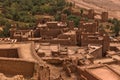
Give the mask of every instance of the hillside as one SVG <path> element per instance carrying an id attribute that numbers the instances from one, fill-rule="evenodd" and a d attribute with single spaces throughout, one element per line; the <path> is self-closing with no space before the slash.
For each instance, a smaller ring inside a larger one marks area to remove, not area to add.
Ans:
<path id="1" fill-rule="evenodd" d="M 120 12 L 120 0 L 67 0 L 70 1 L 75 2 L 77 6 L 88 9 L 93 8 L 91 9 L 95 9 L 96 12 L 108 11 L 109 13 L 109 17 L 113 17 L 118 18 L 120 19 L 120 14 L 119 16 Z"/>
<path id="2" fill-rule="evenodd" d="M 9 35 L 9 28 L 12 26 L 10 25 L 15 26 L 15 24 L 17 28 L 34 28 L 36 26 L 36 22 L 39 16 L 40 17 L 44 15 L 52 16 L 54 17 L 57 13 L 62 11 L 66 6 L 66 4 L 65 0 L 0 0 L 0 26 L 3 26 L 4 30 L 3 28 L 3 31 L 0 31 L 0 37 L 8 37 Z M 37 14 L 37 18 L 36 16 Z"/>

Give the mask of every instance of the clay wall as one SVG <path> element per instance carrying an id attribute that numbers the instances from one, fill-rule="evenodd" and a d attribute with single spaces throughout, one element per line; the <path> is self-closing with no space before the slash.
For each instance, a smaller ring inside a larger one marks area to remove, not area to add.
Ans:
<path id="1" fill-rule="evenodd" d="M 17 48 L 12 48 L 10 49 L 0 49 L 0 57 L 15 58 L 16 58 L 20 57 L 18 56 L 18 52 Z"/>
<path id="2" fill-rule="evenodd" d="M 71 30 L 74 29 L 74 25 L 75 26 L 73 21 L 69 21 L 68 24 L 68 26 Z"/>
<path id="3" fill-rule="evenodd" d="M 30 62 L 16 59 L 12 59 L 4 58 L 0 58 L 0 72 L 5 74 L 6 75 L 12 75 L 10 76 L 19 75 L 17 74 L 22 75 L 25 77 L 32 77 L 34 72 L 34 67 L 35 63 L 34 62 Z"/>
<path id="4" fill-rule="evenodd" d="M 109 36 L 105 35 L 102 37 L 104 37 L 103 46 L 103 54 L 104 52 L 103 56 L 105 56 L 106 55 L 106 51 L 110 49 L 110 40 Z"/>
<path id="5" fill-rule="evenodd" d="M 85 76 L 86 76 L 88 80 L 100 80 L 102 79 L 98 79 L 95 75 L 91 75 L 93 74 L 91 73 L 86 70 L 85 71 Z"/>
<path id="6" fill-rule="evenodd" d="M 54 37 L 52 38 L 59 36 L 57 35 L 61 34 L 61 30 L 59 29 L 43 29 L 45 30 L 40 30 L 40 35 L 43 36 L 49 36 Z"/>
<path id="7" fill-rule="evenodd" d="M 61 39 L 70 39 L 72 41 L 77 43 L 76 40 L 76 34 L 72 35 L 60 34 L 62 35 L 60 35 L 56 38 Z"/>
<path id="8" fill-rule="evenodd" d="M 67 14 L 61 14 L 61 20 L 62 22 L 66 22 L 67 20 Z"/>
<path id="9" fill-rule="evenodd" d="M 77 75 L 78 79 L 78 80 L 82 80 L 81 79 L 83 80 L 101 80 L 97 78 L 93 75 L 90 75 L 92 74 L 87 71 L 88 70 L 83 70 L 79 68 L 77 71 L 78 71 L 78 77 Z M 83 76 L 84 76 L 84 79 L 81 77 Z M 81 75 L 82 75 L 82 76 L 81 76 Z"/>
<path id="10" fill-rule="evenodd" d="M 81 35 L 80 39 L 81 38 L 80 40 L 81 46 L 87 46 L 88 44 L 88 35 Z"/>
<path id="11" fill-rule="evenodd" d="M 81 40 L 81 46 L 87 46 L 89 44 L 101 44 L 102 46 L 103 41 L 99 40 L 93 40 L 87 39 L 89 40 Z"/>
<path id="12" fill-rule="evenodd" d="M 10 32 L 10 38 L 13 39 L 15 37 L 13 36 L 16 29 L 11 29 L 9 30 Z"/>
<path id="13" fill-rule="evenodd" d="M 89 23 L 91 22 L 86 23 L 88 22 L 80 22 L 79 27 L 82 31 L 82 32 L 86 32 L 93 33 L 98 32 L 97 27 L 97 23 L 95 22 Z"/>
<path id="14" fill-rule="evenodd" d="M 91 53 L 94 57 L 95 58 L 102 58 L 102 47 L 98 48 L 100 49 L 97 49 Z"/>
<path id="15" fill-rule="evenodd" d="M 101 17 L 103 22 L 109 21 L 108 20 L 108 12 L 102 12 Z"/>
<path id="16" fill-rule="evenodd" d="M 51 18 L 47 17 L 49 18 L 42 17 L 44 18 L 39 18 L 36 22 L 36 24 L 40 24 L 39 23 L 43 24 L 49 21 L 51 21 Z"/>
<path id="17" fill-rule="evenodd" d="M 17 41 L 22 41 L 22 37 L 20 36 L 14 36 L 13 40 L 14 39 L 17 39 Z"/>
<path id="18" fill-rule="evenodd" d="M 40 30 L 41 29 L 37 28 L 36 29 L 34 32 L 34 37 L 40 37 L 41 35 L 40 34 Z"/>
<path id="19" fill-rule="evenodd" d="M 48 22 L 47 24 L 48 28 L 53 29 L 58 27 L 57 23 L 58 24 L 57 22 Z"/>
<path id="20" fill-rule="evenodd" d="M 76 42 L 71 42 L 71 40 L 65 39 L 58 39 L 54 40 L 56 39 L 52 40 L 41 40 L 43 39 L 39 40 L 39 42 L 44 43 L 44 42 L 47 43 L 45 42 L 49 43 L 48 42 L 52 44 L 56 44 L 67 45 L 76 45 Z"/>
<path id="21" fill-rule="evenodd" d="M 91 40 L 89 39 L 88 43 L 91 44 L 89 43 L 94 44 L 102 44 L 104 42 L 102 40 L 94 39 L 96 40 Z"/>
<path id="22" fill-rule="evenodd" d="M 36 66 L 38 70 L 37 69 L 38 73 L 38 80 L 50 80 L 50 70 L 48 66 L 48 64 L 47 66 L 43 60 L 41 60 L 41 57 L 40 59 L 36 52 L 34 48 L 33 47 L 35 46 L 33 42 L 32 41 L 31 47 L 32 45 L 31 49 L 32 53 L 31 53 L 36 60 L 38 60 L 39 65 L 37 66 Z M 35 67 L 35 69 L 36 69 L 36 68 Z"/>
<path id="23" fill-rule="evenodd" d="M 39 71 L 39 76 L 38 80 L 50 80 L 50 71 L 49 67 L 46 67 L 40 66 Z"/>
<path id="24" fill-rule="evenodd" d="M 94 19 L 94 15 L 95 13 L 93 9 L 89 9 L 91 10 L 88 10 L 88 15 L 86 16 L 90 19 Z"/>

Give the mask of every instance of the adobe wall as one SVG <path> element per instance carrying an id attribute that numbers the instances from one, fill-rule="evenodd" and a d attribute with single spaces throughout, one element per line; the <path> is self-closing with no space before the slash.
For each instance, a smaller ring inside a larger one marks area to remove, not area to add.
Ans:
<path id="1" fill-rule="evenodd" d="M 60 33 L 61 35 L 61 30 L 59 29 L 48 29 L 50 30 L 44 29 L 46 30 L 40 30 L 40 34 L 42 37 L 45 36 L 57 37 Z"/>
<path id="2" fill-rule="evenodd" d="M 68 21 L 68 26 L 72 31 L 74 29 L 74 25 L 75 26 L 73 21 Z"/>
<path id="3" fill-rule="evenodd" d="M 66 22 L 67 20 L 67 14 L 61 14 L 61 20 L 62 22 Z"/>
<path id="4" fill-rule="evenodd" d="M 81 21 L 80 20 L 79 27 L 82 31 L 82 32 L 86 32 L 93 33 L 97 32 L 97 22 L 91 22 L 93 23 L 89 22 L 85 22 Z"/>
<path id="5" fill-rule="evenodd" d="M 62 34 L 60 35 L 56 38 L 61 39 L 70 39 L 71 41 L 71 43 L 76 43 L 77 45 L 76 34 L 74 35 L 70 35 Z"/>
<path id="6" fill-rule="evenodd" d="M 102 47 L 98 48 L 100 49 L 97 49 L 91 53 L 94 57 L 95 58 L 102 58 Z"/>
<path id="7" fill-rule="evenodd" d="M 88 10 L 88 15 L 86 16 L 90 19 L 94 19 L 94 17 L 95 13 L 93 9 L 89 9 L 91 10 Z"/>
<path id="8" fill-rule="evenodd" d="M 4 58 L 0 58 L 0 72 L 5 74 L 6 75 L 12 75 L 10 76 L 19 75 L 17 74 L 22 75 L 25 77 L 32 77 L 34 72 L 34 67 L 35 63 L 34 62 L 30 62 L 16 59 L 12 59 Z"/>
<path id="9" fill-rule="evenodd" d="M 21 41 L 22 39 L 22 37 L 20 36 L 14 36 L 13 40 L 14 39 L 17 39 L 17 41 Z"/>
<path id="10" fill-rule="evenodd" d="M 17 48 L 12 48 L 10 49 L 0 49 L 0 57 L 15 58 L 16 58 L 20 57 L 18 56 L 18 52 Z"/>
<path id="11" fill-rule="evenodd" d="M 40 30 L 41 29 L 37 28 L 36 29 L 34 32 L 34 37 L 40 37 Z"/>
<path id="12" fill-rule="evenodd" d="M 100 80 L 102 79 L 98 79 L 98 77 L 86 70 L 85 69 L 85 74 L 88 80 Z"/>
<path id="13" fill-rule="evenodd" d="M 13 36 L 16 29 L 15 30 L 13 29 L 8 30 L 10 31 L 10 38 L 13 39 L 15 37 Z"/>
<path id="14" fill-rule="evenodd" d="M 108 12 L 102 12 L 101 17 L 103 22 L 109 21 L 108 20 Z"/>
<path id="15" fill-rule="evenodd" d="M 35 46 L 33 41 L 31 45 L 32 46 L 31 49 L 32 53 L 31 53 L 36 60 L 37 60 L 39 64 L 37 67 L 36 65 L 37 69 L 38 73 L 37 71 L 38 74 L 38 80 L 50 80 L 50 70 L 47 64 L 45 64 L 47 63 L 43 61 L 37 54 L 34 48 L 33 47 Z M 35 69 L 36 69 L 36 68 L 35 67 Z"/>
<path id="16" fill-rule="evenodd" d="M 40 65 L 39 70 L 38 74 L 39 72 L 39 76 L 38 80 L 50 80 L 50 71 L 49 67 L 45 67 L 41 66 Z"/>
<path id="17" fill-rule="evenodd" d="M 102 45 L 103 44 L 103 40 L 99 40 L 99 39 L 97 39 L 97 37 L 94 36 L 97 36 L 97 34 L 92 34 L 93 35 L 93 39 L 91 39 L 89 37 L 91 34 L 81 34 L 81 37 L 79 37 L 80 39 L 79 41 L 80 41 L 81 46 L 87 46 L 88 44 L 101 44 Z M 95 37 L 95 38 L 94 37 Z"/>
<path id="18" fill-rule="evenodd" d="M 57 27 L 57 22 L 53 22 L 52 24 L 52 22 L 48 22 L 47 25 L 48 28 L 53 29 L 57 28 L 58 26 Z"/>
<path id="19" fill-rule="evenodd" d="M 89 43 L 96 44 L 102 44 L 104 42 L 101 40 L 95 39 L 97 40 L 89 40 L 88 44 Z"/>
<path id="20" fill-rule="evenodd" d="M 78 77 L 77 75 L 78 79 L 79 80 L 81 80 L 82 78 L 83 75 L 85 79 L 85 80 L 87 79 L 88 80 L 101 80 L 99 79 L 94 75 L 93 76 L 91 72 L 90 74 L 87 70 L 78 68 L 77 72 L 78 70 Z M 82 75 L 82 76 L 81 77 L 81 75 Z M 84 79 L 83 79 L 83 80 L 84 80 Z"/>
<path id="21" fill-rule="evenodd" d="M 107 50 L 111 49 L 110 48 L 110 40 L 109 36 L 105 35 L 106 36 L 102 36 L 104 37 L 103 46 L 103 54 L 104 52 L 103 56 L 107 55 L 105 54 Z"/>
<path id="22" fill-rule="evenodd" d="M 47 43 L 55 44 L 68 45 L 76 45 L 76 42 L 71 42 L 71 40 L 67 39 L 62 39 L 50 40 L 52 39 L 46 40 L 41 40 L 43 39 L 39 40 L 39 42 L 44 43 L 44 42 Z"/>

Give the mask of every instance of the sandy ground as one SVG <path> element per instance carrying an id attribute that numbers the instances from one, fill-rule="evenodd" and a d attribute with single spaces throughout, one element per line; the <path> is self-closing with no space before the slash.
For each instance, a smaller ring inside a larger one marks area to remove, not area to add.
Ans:
<path id="1" fill-rule="evenodd" d="M 109 12 L 109 17 L 114 17 L 120 19 L 120 0 L 69 0 L 67 1 L 71 1 L 76 3 L 76 6 L 88 9 L 92 9 L 90 8 L 95 9 L 96 12 L 100 12 L 105 11 Z"/>

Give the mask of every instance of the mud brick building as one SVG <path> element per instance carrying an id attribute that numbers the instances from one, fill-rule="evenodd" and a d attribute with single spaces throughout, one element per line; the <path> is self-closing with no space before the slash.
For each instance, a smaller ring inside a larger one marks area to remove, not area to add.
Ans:
<path id="1" fill-rule="evenodd" d="M 109 46 L 110 40 L 108 35 L 103 31 L 102 32 L 99 30 L 98 29 L 97 23 L 95 22 L 90 23 L 92 22 L 80 22 L 79 28 L 77 32 L 76 30 L 77 40 L 78 45 L 83 46 L 87 46 L 89 44 L 101 44 L 103 47 L 103 53 L 105 53 L 108 49 L 109 51 Z M 102 55 L 105 56 L 105 54 Z"/>

